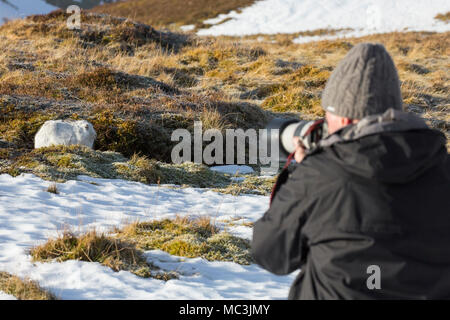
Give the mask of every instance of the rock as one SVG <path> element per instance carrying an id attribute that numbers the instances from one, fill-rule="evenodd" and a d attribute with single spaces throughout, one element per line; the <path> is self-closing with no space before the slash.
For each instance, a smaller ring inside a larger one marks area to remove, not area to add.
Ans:
<path id="1" fill-rule="evenodd" d="M 303 65 L 303 64 L 296 62 L 285 61 L 281 59 L 277 59 L 275 62 L 275 66 L 279 68 L 290 68 L 294 70 L 296 70 L 302 67 Z"/>
<path id="2" fill-rule="evenodd" d="M 431 71 L 426 68 L 417 64 L 409 64 L 407 68 L 409 71 L 414 72 L 418 74 L 422 75 L 430 73 L 430 72 Z"/>
<path id="3" fill-rule="evenodd" d="M 0 138 L 0 148 L 6 148 L 10 147 L 10 143 Z"/>
<path id="4" fill-rule="evenodd" d="M 73 121 L 51 120 L 44 123 L 35 136 L 35 148 L 47 147 L 54 145 L 83 145 L 92 148 L 97 135 L 91 123 L 85 120 Z"/>
<path id="5" fill-rule="evenodd" d="M 9 71 L 22 70 L 34 71 L 35 69 L 35 68 L 32 64 L 28 63 L 16 62 L 12 62 L 7 65 L 7 67 Z"/>

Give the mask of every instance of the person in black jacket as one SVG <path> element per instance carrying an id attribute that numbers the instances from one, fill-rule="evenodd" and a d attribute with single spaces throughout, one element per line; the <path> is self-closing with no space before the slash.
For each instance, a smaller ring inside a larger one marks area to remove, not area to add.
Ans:
<path id="1" fill-rule="evenodd" d="M 290 299 L 450 299 L 450 162 L 446 147 L 446 138 L 441 132 L 429 128 L 421 118 L 403 111 L 398 75 L 392 59 L 382 45 L 365 43 L 355 46 L 333 72 L 322 95 L 322 105 L 326 112 L 329 134 L 320 143 L 317 149 L 307 152 L 299 145 L 295 156 L 297 163 L 288 167 L 288 179 L 280 181 L 269 210 L 255 223 L 252 244 L 252 254 L 259 265 L 275 274 L 284 275 L 300 269 L 300 273 L 294 282 L 289 293 Z"/>

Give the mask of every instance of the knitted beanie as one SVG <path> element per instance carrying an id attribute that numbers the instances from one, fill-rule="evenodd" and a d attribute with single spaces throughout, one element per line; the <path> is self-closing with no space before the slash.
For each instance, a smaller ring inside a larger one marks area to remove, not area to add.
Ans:
<path id="1" fill-rule="evenodd" d="M 322 106 L 325 110 L 337 115 L 353 119 L 361 119 L 368 115 L 381 114 L 390 108 L 402 110 L 402 100 L 398 75 L 393 60 L 382 44 L 362 43 L 352 48 L 332 73 L 327 83 L 322 95 Z"/>

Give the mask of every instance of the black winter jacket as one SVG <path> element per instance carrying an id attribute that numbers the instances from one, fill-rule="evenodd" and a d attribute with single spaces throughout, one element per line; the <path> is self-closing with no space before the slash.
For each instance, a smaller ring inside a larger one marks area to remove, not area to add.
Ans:
<path id="1" fill-rule="evenodd" d="M 289 299 L 450 299 L 450 161 L 446 149 L 446 137 L 438 131 L 427 128 L 425 124 L 417 125 L 419 121 L 408 114 L 392 113 L 389 119 L 367 121 L 360 126 L 356 125 L 348 126 L 326 139 L 321 147 L 306 157 L 302 163 L 295 165 L 290 169 L 287 181 L 281 180 L 271 206 L 262 218 L 255 223 L 252 245 L 252 254 L 259 265 L 276 274 L 283 275 L 302 269 L 290 290 Z M 380 289 L 370 289 L 367 285 L 372 264 L 378 266 L 380 271 Z"/>

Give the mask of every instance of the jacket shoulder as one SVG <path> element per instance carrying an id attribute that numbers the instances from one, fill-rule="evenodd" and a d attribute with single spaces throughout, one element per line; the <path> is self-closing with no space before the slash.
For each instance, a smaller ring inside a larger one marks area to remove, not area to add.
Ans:
<path id="1" fill-rule="evenodd" d="M 292 180 L 299 181 L 297 182 L 308 186 L 308 189 L 314 188 L 314 193 L 317 194 L 324 190 L 340 185 L 344 185 L 351 178 L 351 174 L 345 170 L 342 166 L 334 161 L 328 150 L 327 151 L 321 150 L 307 157 L 299 164 L 296 167 L 291 174 Z"/>

